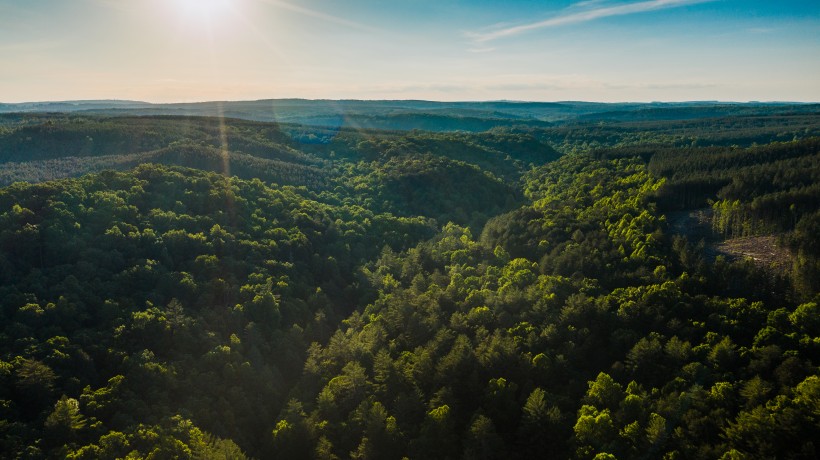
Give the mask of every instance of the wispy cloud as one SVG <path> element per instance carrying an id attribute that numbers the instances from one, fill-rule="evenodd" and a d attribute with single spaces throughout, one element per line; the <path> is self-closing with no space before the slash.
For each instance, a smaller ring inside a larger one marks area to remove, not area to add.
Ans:
<path id="1" fill-rule="evenodd" d="M 607 17 L 620 16 L 710 2 L 717 0 L 651 0 L 608 6 L 604 6 L 597 0 L 577 2 L 564 13 L 541 21 L 498 29 L 487 32 L 467 33 L 468 37 L 474 41 L 480 43 L 517 35 L 534 30 L 586 22 Z M 579 6 L 588 8 L 581 11 L 575 11 Z"/>
<path id="2" fill-rule="evenodd" d="M 585 1 L 580 1 L 570 6 L 572 8 L 585 8 L 605 3 L 605 0 L 583 0 Z"/>

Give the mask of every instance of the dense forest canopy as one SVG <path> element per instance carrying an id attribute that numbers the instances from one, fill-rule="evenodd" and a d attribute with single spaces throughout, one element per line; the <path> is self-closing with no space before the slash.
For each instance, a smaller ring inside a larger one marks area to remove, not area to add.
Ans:
<path id="1" fill-rule="evenodd" d="M 566 103 L 549 106 L 503 103 L 448 105 L 411 101 L 399 107 L 384 102 L 368 115 L 365 102 L 349 114 L 361 127 L 297 125 L 219 117 L 20 113 L 0 115 L 0 374 L 0 451 L 5 458 L 688 458 L 818 458 L 820 431 L 820 116 L 812 106 L 688 104 L 614 107 Z M 741 249 L 763 241 L 779 256 L 777 265 Z M 291 101 L 305 116 L 326 117 L 320 106 Z M 566 118 L 532 122 L 547 108 Z"/>

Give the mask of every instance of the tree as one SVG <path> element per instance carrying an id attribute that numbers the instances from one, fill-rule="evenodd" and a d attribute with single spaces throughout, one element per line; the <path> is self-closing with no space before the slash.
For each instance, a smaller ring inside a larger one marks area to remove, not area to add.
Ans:
<path id="1" fill-rule="evenodd" d="M 477 415 L 470 426 L 465 438 L 463 458 L 473 460 L 486 460 L 507 457 L 503 451 L 503 441 L 497 433 L 494 425 L 491 419 L 483 415 Z"/>
<path id="2" fill-rule="evenodd" d="M 80 413 L 79 402 L 75 399 L 64 395 L 54 404 L 54 409 L 48 416 L 45 421 L 44 425 L 47 443 L 51 446 L 58 447 L 76 440 L 80 432 L 86 425 L 85 417 Z"/>

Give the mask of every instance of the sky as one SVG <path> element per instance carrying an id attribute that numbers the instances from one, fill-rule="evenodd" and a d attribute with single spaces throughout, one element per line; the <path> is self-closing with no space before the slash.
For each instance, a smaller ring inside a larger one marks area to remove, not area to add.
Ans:
<path id="1" fill-rule="evenodd" d="M 506 0 L 0 0 L 0 102 L 107 99 L 171 102 L 281 98 L 336 99 L 515 100 L 538 101 L 574 100 L 616 102 L 716 100 L 725 101 L 820 101 L 820 0 Z"/>

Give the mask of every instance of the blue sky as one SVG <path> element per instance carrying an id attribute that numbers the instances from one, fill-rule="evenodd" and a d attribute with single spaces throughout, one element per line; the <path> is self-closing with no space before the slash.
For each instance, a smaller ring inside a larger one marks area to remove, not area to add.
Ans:
<path id="1" fill-rule="evenodd" d="M 471 100 L 583 100 L 600 101 L 763 100 L 820 101 L 820 0 L 593 0 L 589 1 L 387 0 L 0 0 L 0 102 L 85 99 L 130 99 L 157 102 L 254 99 L 287 97 L 320 98 Z"/>

